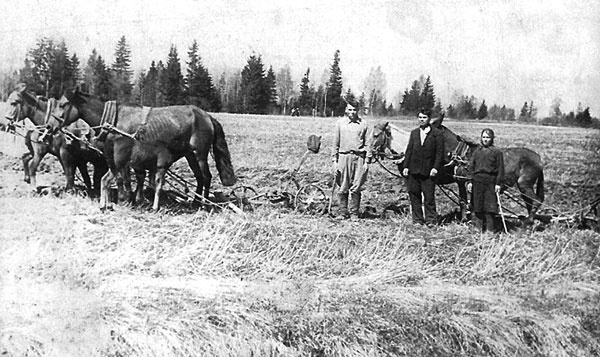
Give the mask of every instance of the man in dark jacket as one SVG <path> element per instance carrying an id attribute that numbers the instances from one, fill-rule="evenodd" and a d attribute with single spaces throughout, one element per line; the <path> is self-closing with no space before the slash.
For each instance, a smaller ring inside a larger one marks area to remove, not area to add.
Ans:
<path id="1" fill-rule="evenodd" d="M 410 135 L 403 164 L 403 176 L 407 177 L 407 187 L 411 203 L 412 217 L 414 223 L 420 224 L 435 225 L 437 222 L 437 215 L 435 199 L 435 187 L 434 178 L 440 171 L 443 159 L 444 149 L 444 140 L 442 131 L 430 125 L 430 110 L 422 109 L 418 114 L 419 128 L 413 130 Z M 424 213 L 422 205 L 424 201 Z"/>

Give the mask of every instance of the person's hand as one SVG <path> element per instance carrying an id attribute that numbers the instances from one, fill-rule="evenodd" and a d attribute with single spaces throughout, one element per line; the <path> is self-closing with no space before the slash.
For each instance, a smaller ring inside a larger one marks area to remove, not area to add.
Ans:
<path id="1" fill-rule="evenodd" d="M 501 191 L 501 186 L 499 185 L 495 185 L 495 191 L 496 193 L 500 193 Z"/>
<path id="2" fill-rule="evenodd" d="M 409 169 L 408 168 L 404 168 L 402 172 L 402 176 L 406 176 L 404 177 L 408 176 L 409 172 Z"/>
<path id="3" fill-rule="evenodd" d="M 435 177 L 437 175 L 438 171 L 437 169 L 433 168 L 432 168 L 430 172 L 430 176 L 433 177 Z"/>
<path id="4" fill-rule="evenodd" d="M 467 192 L 471 193 L 472 191 L 472 183 L 468 182 L 466 186 Z"/>

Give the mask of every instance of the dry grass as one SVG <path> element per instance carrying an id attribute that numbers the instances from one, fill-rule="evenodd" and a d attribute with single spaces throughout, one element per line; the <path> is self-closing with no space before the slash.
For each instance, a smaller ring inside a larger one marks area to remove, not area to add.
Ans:
<path id="1" fill-rule="evenodd" d="M 600 354 L 600 274 L 600 234 L 553 224 L 540 232 L 517 230 L 508 235 L 480 235 L 467 225 L 449 224 L 431 230 L 412 225 L 408 216 L 392 214 L 359 221 L 341 221 L 323 216 L 301 215 L 276 205 L 265 205 L 242 215 L 231 212 L 183 212 L 167 207 L 157 213 L 128 206 L 117 206 L 114 212 L 100 213 L 95 203 L 83 198 L 32 195 L 17 181 L 20 177 L 16 160 L 2 157 L 0 220 L 2 247 L 0 251 L 0 353 L 10 356 L 169 356 L 209 355 L 214 356 L 379 356 L 383 355 L 430 356 L 587 356 Z M 297 165 L 309 134 L 323 134 L 324 150 L 328 150 L 331 120 L 219 115 L 227 132 L 234 162 L 244 182 L 265 190 L 272 186 L 274 177 Z M 374 170 L 366 202 L 378 208 L 397 199 L 403 188 L 381 171 Z M 326 185 L 330 177 L 327 155 L 314 154 L 301 171 L 301 179 Z M 538 136 L 557 130 L 567 147 L 580 133 L 543 128 Z M 477 133 L 480 127 L 454 122 L 456 132 Z M 61 182 L 51 161 L 45 177 L 50 183 Z M 579 163 L 564 157 L 554 157 L 575 172 Z M 556 181 L 562 176 L 551 166 L 547 175 Z M 517 135 L 523 128 L 502 127 L 505 132 Z M 556 202 L 566 202 L 549 192 L 546 196 Z M 548 141 L 523 139 L 534 146 Z M 216 181 L 214 189 L 226 191 Z M 411 127 L 414 122 L 398 122 Z"/>

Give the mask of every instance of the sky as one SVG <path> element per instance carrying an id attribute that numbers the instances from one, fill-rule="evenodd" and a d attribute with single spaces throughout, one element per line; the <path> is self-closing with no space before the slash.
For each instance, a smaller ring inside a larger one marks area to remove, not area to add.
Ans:
<path id="1" fill-rule="evenodd" d="M 20 69 L 27 53 L 42 36 L 65 41 L 71 54 L 76 53 L 83 65 L 94 48 L 109 63 L 113 62 L 116 43 L 124 35 L 131 49 L 132 67 L 136 72 L 149 67 L 152 60 L 166 60 L 171 44 L 176 47 L 183 67 L 190 46 L 194 40 L 198 42 L 203 63 L 216 78 L 225 70 L 241 70 L 251 54 L 261 55 L 264 64 L 277 72 L 286 64 L 290 66 L 294 81 L 297 85 L 308 67 L 311 71 L 311 83 L 318 86 L 332 62 L 335 50 L 340 50 L 341 68 L 345 87 L 358 94 L 363 91 L 363 84 L 371 69 L 381 67 L 387 82 L 385 90 L 388 100 L 394 100 L 421 75 L 430 76 L 437 96 L 446 107 L 455 93 L 476 97 L 489 105 L 504 105 L 519 111 L 525 101 L 534 103 L 540 117 L 547 115 L 553 102 L 559 97 L 563 113 L 575 110 L 579 104 L 590 109 L 592 116 L 600 117 L 600 0 L 448 0 L 444 1 L 422 0 L 278 0 L 165 0 L 159 1 L 137 0 L 21 0 L 3 2 L 0 7 L 4 16 L 0 24 L 0 71 Z"/>

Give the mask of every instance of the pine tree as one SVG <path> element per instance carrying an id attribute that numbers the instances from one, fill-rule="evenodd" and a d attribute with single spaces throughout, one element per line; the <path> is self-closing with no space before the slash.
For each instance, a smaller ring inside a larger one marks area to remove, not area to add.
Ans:
<path id="1" fill-rule="evenodd" d="M 254 54 L 249 57 L 246 65 L 241 72 L 240 92 L 242 101 L 242 110 L 244 113 L 259 114 L 264 114 L 267 112 L 269 100 L 269 95 L 265 77 L 265 72 L 261 57 Z"/>
<path id="2" fill-rule="evenodd" d="M 336 50 L 334 54 L 333 62 L 330 68 L 330 75 L 328 84 L 327 88 L 326 99 L 328 111 L 335 116 L 340 116 L 344 114 L 345 110 L 345 104 L 341 97 L 343 84 L 342 81 L 342 72 L 339 65 L 340 61 L 340 51 Z"/>
<path id="3" fill-rule="evenodd" d="M 112 75 L 113 93 L 116 99 L 120 101 L 127 101 L 130 99 L 133 86 L 131 82 L 131 78 L 133 73 L 130 67 L 131 59 L 131 52 L 127 43 L 125 36 L 122 36 L 118 42 L 114 52 L 115 60 L 112 66 Z"/>
<path id="4" fill-rule="evenodd" d="M 176 47 L 171 45 L 165 69 L 162 83 L 160 88 L 164 98 L 164 105 L 168 106 L 184 104 L 184 96 L 185 86 L 180 63 Z"/>

